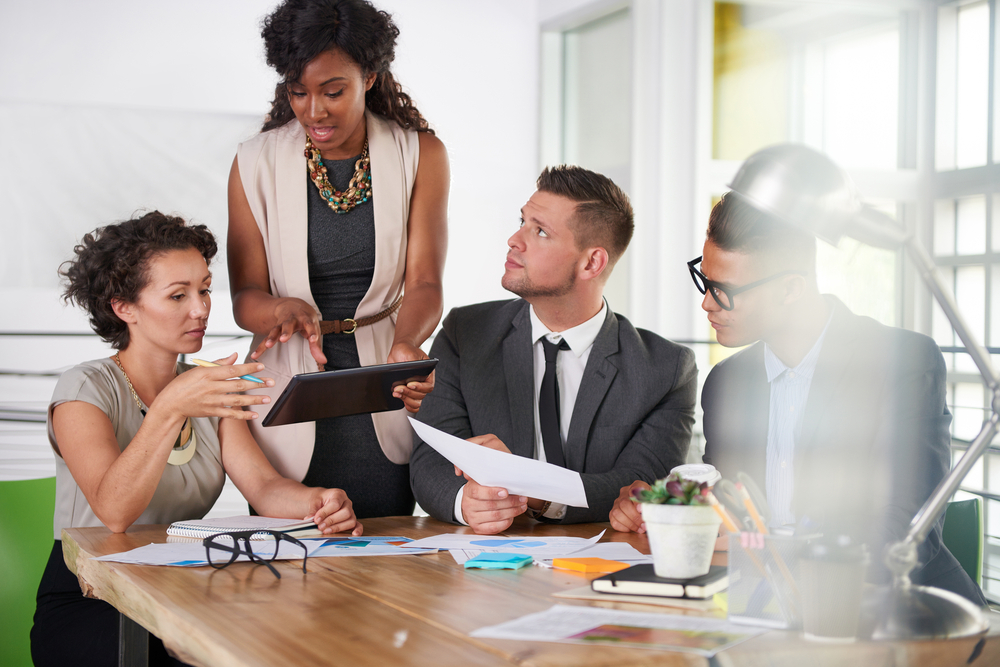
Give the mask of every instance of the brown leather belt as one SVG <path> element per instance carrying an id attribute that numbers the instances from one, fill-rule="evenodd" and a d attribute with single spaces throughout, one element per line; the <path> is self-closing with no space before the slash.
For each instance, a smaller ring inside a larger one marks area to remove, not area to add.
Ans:
<path id="1" fill-rule="evenodd" d="M 367 326 L 373 324 L 382 320 L 394 313 L 400 307 L 402 299 L 402 294 L 389 307 L 374 316 L 357 319 L 348 318 L 343 320 L 323 321 L 320 322 L 320 330 L 322 334 L 353 334 L 357 328 Z"/>

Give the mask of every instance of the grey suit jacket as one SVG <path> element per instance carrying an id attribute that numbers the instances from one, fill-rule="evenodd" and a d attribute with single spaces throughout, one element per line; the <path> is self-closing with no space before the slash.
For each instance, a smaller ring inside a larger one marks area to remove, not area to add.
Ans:
<path id="1" fill-rule="evenodd" d="M 696 395 L 696 368 L 693 351 L 638 328 L 608 309 L 606 319 L 593 345 L 581 383 L 564 449 L 567 467 L 581 473 L 589 508 L 567 508 L 564 523 L 605 521 L 621 488 L 640 478 L 650 483 L 684 462 L 690 441 Z M 479 304 L 453 309 L 445 319 L 430 354 L 438 359 L 435 390 L 423 400 L 418 420 L 461 438 L 493 433 L 515 454 L 534 458 L 534 388 L 531 331 L 528 302 L 520 299 Z M 410 464 L 411 485 L 418 503 L 436 519 L 453 522 L 455 496 L 466 480 L 454 474 L 453 465 L 417 438 Z"/>
<path id="2" fill-rule="evenodd" d="M 881 558 L 885 544 L 905 537 L 912 518 L 950 468 L 950 413 L 946 405 L 946 368 L 940 350 L 930 338 L 910 331 L 884 326 L 871 319 L 854 315 L 838 300 L 829 296 L 834 315 L 826 334 L 803 413 L 802 432 L 795 446 L 793 511 L 831 534 L 847 533 L 868 545 L 872 561 L 868 575 L 875 581 L 889 580 Z M 764 489 L 770 393 L 764 362 L 764 344 L 759 342 L 716 365 L 705 381 L 702 398 L 706 444 L 704 461 L 715 465 L 724 476 L 732 479 L 739 470 L 749 473 Z M 915 583 L 948 589 L 981 604 L 981 593 L 941 541 L 942 516 L 919 549 L 920 567 L 911 574 Z"/>

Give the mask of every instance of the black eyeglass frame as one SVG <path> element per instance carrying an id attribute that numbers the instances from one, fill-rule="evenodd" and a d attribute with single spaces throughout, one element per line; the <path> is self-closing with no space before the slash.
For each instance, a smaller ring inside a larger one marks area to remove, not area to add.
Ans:
<path id="1" fill-rule="evenodd" d="M 272 536 L 275 542 L 287 541 L 303 549 L 303 561 L 302 565 L 303 573 L 307 573 L 306 566 L 308 551 L 306 545 L 294 537 L 283 532 L 267 530 L 249 530 L 249 531 L 217 533 L 203 539 L 203 544 L 206 549 L 206 559 L 209 565 L 216 569 L 222 569 L 230 565 L 237 560 L 240 555 L 246 555 L 253 563 L 266 565 L 271 572 L 280 580 L 281 574 L 270 563 L 277 558 L 279 547 L 277 543 L 274 552 L 270 557 L 263 557 L 253 553 L 251 538 L 256 535 L 265 534 Z M 212 555 L 213 549 L 230 553 L 230 559 L 226 562 L 219 564 L 213 562 Z M 233 547 L 213 541 L 222 535 L 233 538 Z M 240 548 L 240 540 L 245 544 L 244 548 Z"/>
<path id="2" fill-rule="evenodd" d="M 746 285 L 737 288 L 729 287 L 723 284 L 709 279 L 699 270 L 694 266 L 702 261 L 702 255 L 686 263 L 693 281 L 701 294 L 711 293 L 712 297 L 721 308 L 729 312 L 735 307 L 735 295 L 745 292 L 785 275 L 806 275 L 804 271 L 791 269 L 782 271 L 770 276 Z M 719 297 L 716 290 L 723 293 L 728 297 L 729 305 L 724 304 Z"/>

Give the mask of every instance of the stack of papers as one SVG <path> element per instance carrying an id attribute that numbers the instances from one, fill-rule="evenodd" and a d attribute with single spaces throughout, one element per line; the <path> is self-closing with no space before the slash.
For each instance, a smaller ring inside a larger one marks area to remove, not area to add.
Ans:
<path id="1" fill-rule="evenodd" d="M 456 534 L 443 534 L 414 541 L 405 545 L 405 549 L 418 548 L 427 548 L 443 550 L 449 550 L 457 563 L 462 564 L 467 560 L 483 553 L 514 553 L 531 556 L 536 559 L 543 558 L 550 559 L 575 554 L 581 550 L 595 545 L 606 532 L 602 532 L 591 538 L 523 536 L 499 536 Z"/>
<path id="2" fill-rule="evenodd" d="M 592 607 L 556 605 L 545 611 L 532 614 L 501 624 L 480 629 L 470 633 L 471 637 L 591 644 L 605 644 L 616 646 L 689 652 L 708 657 L 765 631 L 733 624 L 717 619 L 615 610 Z"/>
<path id="3" fill-rule="evenodd" d="M 414 548 L 402 548 L 412 542 L 411 538 L 401 537 L 380 536 L 351 538 L 339 537 L 299 540 L 306 545 L 308 557 L 378 556 L 383 555 L 417 555 L 436 552 L 436 549 Z M 206 549 L 201 542 L 177 542 L 169 543 L 151 544 L 125 552 L 107 555 L 94 559 L 132 564 L 189 567 L 208 565 Z M 253 541 L 253 552 L 265 559 L 270 559 L 276 544 L 280 545 L 276 560 L 302 559 L 301 549 L 287 543 L 268 541 Z M 236 560 L 247 561 L 249 557 L 241 556 Z"/>

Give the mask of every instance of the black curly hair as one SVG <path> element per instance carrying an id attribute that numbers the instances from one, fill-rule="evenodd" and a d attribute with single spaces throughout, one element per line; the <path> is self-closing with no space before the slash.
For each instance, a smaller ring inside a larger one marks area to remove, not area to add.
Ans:
<path id="1" fill-rule="evenodd" d="M 82 242 L 73 249 L 77 259 L 66 261 L 59 267 L 59 274 L 66 282 L 63 298 L 65 302 L 77 304 L 88 313 L 92 330 L 116 350 L 125 350 L 129 343 L 129 328 L 112 310 L 112 300 L 118 300 L 127 303 L 134 303 L 149 280 L 150 259 L 172 250 L 198 249 L 209 265 L 217 252 L 217 243 L 211 231 L 204 225 L 187 225 L 182 218 L 153 211 L 136 218 L 99 228 L 83 237 Z"/>
<path id="2" fill-rule="evenodd" d="M 261 131 L 266 131 L 283 126 L 295 118 L 288 99 L 287 84 L 298 79 L 307 64 L 323 52 L 338 49 L 359 65 L 364 76 L 376 73 L 375 83 L 365 94 L 365 105 L 371 111 L 406 128 L 435 134 L 390 71 L 398 30 L 387 12 L 378 10 L 367 0 L 285 0 L 275 11 L 264 19 L 261 34 L 264 39 L 267 63 L 283 78 L 276 87 L 271 109 Z"/>

